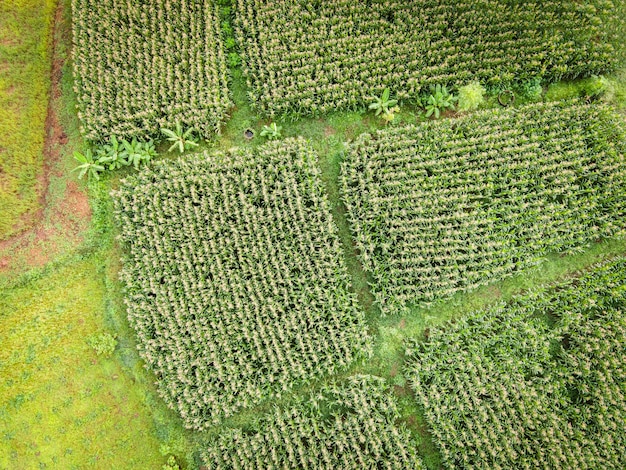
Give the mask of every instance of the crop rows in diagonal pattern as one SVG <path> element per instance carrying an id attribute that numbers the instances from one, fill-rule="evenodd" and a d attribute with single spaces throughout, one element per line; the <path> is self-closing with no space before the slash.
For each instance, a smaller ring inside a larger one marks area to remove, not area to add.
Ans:
<path id="1" fill-rule="evenodd" d="M 407 376 L 415 391 L 417 401 L 425 410 L 425 416 L 446 468 L 455 469 L 473 468 L 496 469 L 574 468 L 578 469 L 621 468 L 626 467 L 626 373 L 624 354 L 626 335 L 626 261 L 622 258 L 595 268 L 581 278 L 547 290 L 538 291 L 492 309 L 475 313 L 455 323 L 431 329 L 428 342 L 408 348 Z"/>
<path id="2" fill-rule="evenodd" d="M 419 470 L 424 468 L 412 445 L 410 433 L 404 426 L 398 426 L 395 422 L 398 417 L 397 405 L 383 379 L 371 376 L 354 376 L 344 385 L 331 387 L 306 399 L 287 409 L 278 409 L 263 417 L 254 430 L 233 429 L 224 433 L 210 443 L 203 455 L 205 464 L 211 469 L 275 469 L 294 468 L 315 470 L 322 469 L 360 470 L 364 469 Z"/>
<path id="3" fill-rule="evenodd" d="M 569 103 L 540 104 L 502 111 L 490 110 L 454 120 L 445 120 L 365 134 L 350 146 L 343 166 L 340 184 L 362 263 L 374 277 L 373 292 L 384 313 L 401 311 L 412 304 L 426 303 L 500 279 L 537 263 L 548 253 L 581 247 L 600 238 L 624 236 L 626 227 L 626 199 L 625 128 L 623 118 L 604 105 Z"/>

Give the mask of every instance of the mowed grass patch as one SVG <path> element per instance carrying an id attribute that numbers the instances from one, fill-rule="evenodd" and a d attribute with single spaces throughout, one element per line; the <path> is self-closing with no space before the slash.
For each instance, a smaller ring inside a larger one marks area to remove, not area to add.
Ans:
<path id="1" fill-rule="evenodd" d="M 165 459 L 159 452 L 160 444 L 151 415 L 149 389 L 135 385 L 135 378 L 129 375 L 115 355 L 109 358 L 98 356 L 86 340 L 92 336 L 108 332 L 104 314 L 106 301 L 104 276 L 99 274 L 102 259 L 92 257 L 71 262 L 20 286 L 0 290 L 0 454 L 0 468 L 30 469 L 35 468 L 159 468 Z"/>
<path id="2" fill-rule="evenodd" d="M 0 240 L 7 238 L 28 224 L 19 221 L 25 215 L 38 209 L 37 176 L 41 170 L 50 79 L 51 39 L 54 11 L 56 2 L 52 0 L 37 1 L 31 0 L 0 0 L 0 87 Z"/>

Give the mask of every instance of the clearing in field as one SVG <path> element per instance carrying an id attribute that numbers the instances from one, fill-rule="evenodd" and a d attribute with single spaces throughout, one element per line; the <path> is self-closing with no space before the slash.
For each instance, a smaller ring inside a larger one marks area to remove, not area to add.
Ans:
<path id="1" fill-rule="evenodd" d="M 231 105 L 228 89 L 227 69 L 221 34 L 218 8 L 214 0 L 156 0 L 149 5 L 137 0 L 122 2 L 114 0 L 72 0 L 75 86 L 84 136 L 91 141 L 101 141 L 112 136 L 127 138 L 146 138 L 159 133 L 159 128 L 174 128 L 178 121 L 184 128 L 194 127 L 205 139 L 218 133 Z"/>
<path id="2" fill-rule="evenodd" d="M 445 120 L 365 134 L 350 145 L 342 171 L 341 188 L 363 267 L 374 276 L 373 292 L 383 313 L 393 313 L 419 303 L 427 303 L 498 280 L 538 263 L 549 253 L 578 249 L 600 238 L 624 236 L 626 228 L 626 206 L 625 124 L 622 117 L 603 105 L 568 102 L 532 105 L 510 110 L 489 110 L 453 120 Z"/>
<path id="3" fill-rule="evenodd" d="M 409 360 L 407 375 L 415 391 L 418 404 L 425 409 L 427 421 L 447 469 L 482 468 L 488 469 L 535 468 L 617 469 L 626 467 L 626 375 L 623 358 L 626 339 L 626 260 L 621 258 L 598 267 L 578 279 L 516 299 L 507 304 L 471 315 L 456 322 L 431 329 L 427 343 L 408 348 Z"/>
<path id="4" fill-rule="evenodd" d="M 317 376 L 341 369 L 364 355 L 370 345 L 363 314 L 357 306 L 356 297 L 348 291 L 350 285 L 337 232 L 322 187 L 315 152 L 302 140 L 286 140 L 252 150 L 233 150 L 230 154 L 201 155 L 151 167 L 125 181 L 115 196 L 117 220 L 129 252 L 122 275 L 126 285 L 129 318 L 138 334 L 142 356 L 157 376 L 161 393 L 169 406 L 178 410 L 189 428 L 202 429 L 268 397 L 274 397 Z"/>
<path id="5" fill-rule="evenodd" d="M 343 386 L 333 386 L 314 396 L 302 398 L 297 406 L 286 409 L 277 409 L 262 418 L 254 430 L 232 429 L 224 433 L 210 443 L 202 457 L 209 468 L 232 468 L 253 470 L 294 468 L 315 470 L 324 469 L 358 470 L 380 468 L 392 470 L 420 470 L 424 468 L 411 443 L 410 433 L 403 427 L 394 423 L 398 416 L 396 403 L 383 379 L 371 376 L 354 376 Z"/>
<path id="6" fill-rule="evenodd" d="M 491 0 L 461 2 L 454 0 L 355 1 L 351 0 L 316 1 L 286 0 L 269 2 L 262 0 L 237 0 L 234 7 L 236 32 L 251 100 L 258 110 L 269 116 L 323 114 L 340 109 L 361 110 L 370 100 L 369 95 L 379 96 L 387 86 L 402 100 L 417 103 L 420 92 L 435 84 L 460 86 L 476 79 L 492 88 L 505 88 L 513 83 L 552 82 L 560 79 L 604 73 L 613 69 L 618 60 L 608 31 L 616 16 L 611 2 L 588 0 L 579 2 L 547 1 L 537 3 Z"/>

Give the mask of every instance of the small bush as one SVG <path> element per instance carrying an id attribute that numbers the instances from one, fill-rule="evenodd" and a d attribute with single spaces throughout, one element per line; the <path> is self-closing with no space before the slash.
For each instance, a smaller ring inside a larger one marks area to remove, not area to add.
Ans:
<path id="1" fill-rule="evenodd" d="M 180 470 L 180 468 L 176 461 L 175 457 L 174 456 L 170 456 L 167 461 L 167 463 L 163 465 L 162 470 Z"/>
<path id="2" fill-rule="evenodd" d="M 478 109 L 484 102 L 485 89 L 479 82 L 475 81 L 459 88 L 458 93 L 458 109 L 461 111 L 469 111 Z"/>
<path id="3" fill-rule="evenodd" d="M 531 101 L 540 101 L 543 91 L 540 78 L 536 78 L 523 82 L 518 88 L 520 95 L 524 98 Z"/>
<path id="4" fill-rule="evenodd" d="M 596 76 L 594 75 L 580 82 L 580 95 L 584 97 L 597 98 L 601 97 L 606 101 L 611 101 L 615 94 L 615 87 L 612 81 L 603 76 Z"/>
<path id="5" fill-rule="evenodd" d="M 117 345 L 117 341 L 114 336 L 108 333 L 102 333 L 102 334 L 91 336 L 87 341 L 89 345 L 93 348 L 98 356 L 110 357 L 113 353 Z"/>

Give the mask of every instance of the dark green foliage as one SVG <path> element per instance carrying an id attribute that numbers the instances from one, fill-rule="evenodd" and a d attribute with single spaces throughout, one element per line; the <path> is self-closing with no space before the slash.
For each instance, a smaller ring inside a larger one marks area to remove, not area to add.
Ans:
<path id="1" fill-rule="evenodd" d="M 363 266 L 374 276 L 373 291 L 383 313 L 397 313 L 412 304 L 437 300 L 499 279 L 538 263 L 550 252 L 578 249 L 602 237 L 622 237 L 626 232 L 626 195 L 625 134 L 623 120 L 608 107 L 568 102 L 530 105 L 516 109 L 490 110 L 452 120 L 445 120 L 365 134 L 349 147 L 341 178 L 343 195 Z"/>
<path id="2" fill-rule="evenodd" d="M 375 469 L 420 470 L 424 468 L 416 454 L 408 431 L 402 426 L 398 427 L 394 423 L 398 416 L 397 407 L 392 395 L 382 379 L 370 376 L 355 376 L 350 379 L 347 385 L 329 387 L 322 392 L 301 400 L 298 405 L 288 409 L 276 409 L 271 414 L 264 416 L 253 430 L 233 429 L 226 432 L 210 443 L 203 453 L 204 463 L 211 469 L 277 469 L 292 468 L 316 470 L 360 470 Z"/>
<path id="3" fill-rule="evenodd" d="M 626 259 L 619 259 L 594 269 L 581 278 L 552 289 L 516 298 L 508 304 L 473 314 L 455 323 L 431 329 L 427 343 L 408 346 L 409 362 L 407 373 L 419 403 L 425 409 L 427 421 L 448 469 L 483 468 L 487 469 L 534 468 L 618 469 L 626 467 L 626 373 L 624 367 L 624 346 L 626 339 Z"/>

